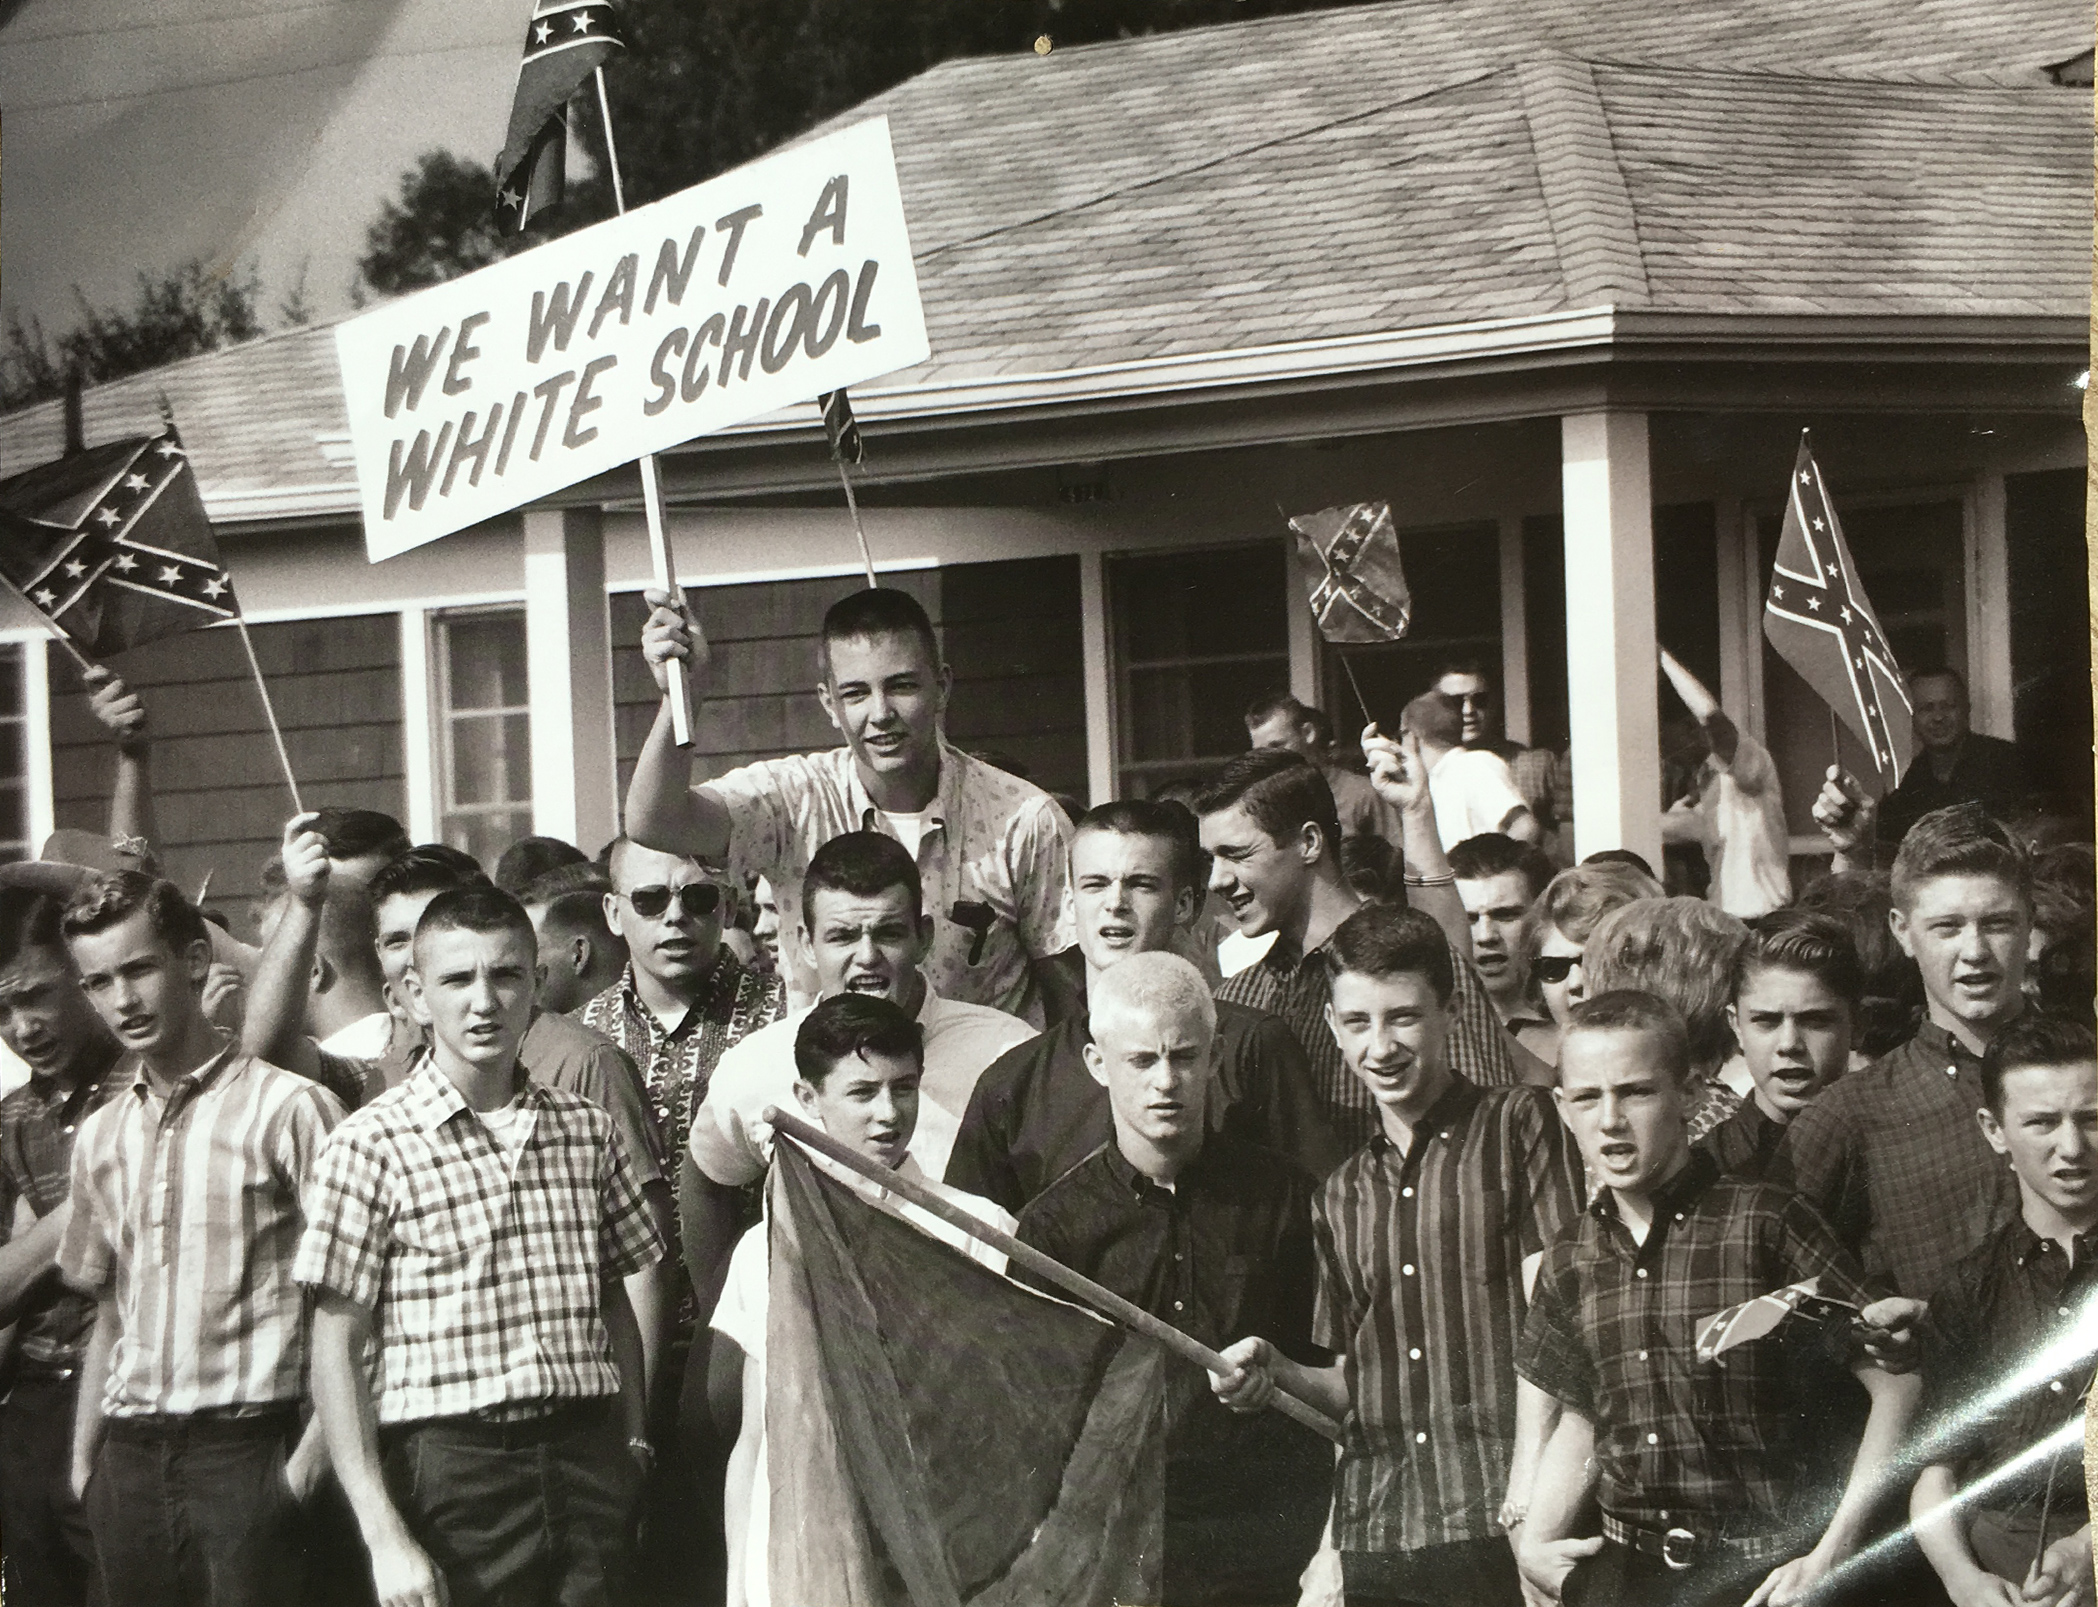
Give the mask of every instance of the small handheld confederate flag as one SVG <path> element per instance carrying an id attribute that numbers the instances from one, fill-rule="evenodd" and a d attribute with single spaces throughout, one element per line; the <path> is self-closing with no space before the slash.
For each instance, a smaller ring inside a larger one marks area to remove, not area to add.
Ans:
<path id="1" fill-rule="evenodd" d="M 818 398 L 831 456 L 838 463 L 860 464 L 864 456 L 863 442 L 846 390 L 842 389 L 823 393 Z"/>
<path id="2" fill-rule="evenodd" d="M 534 215 L 562 201 L 566 143 L 565 104 L 587 77 L 624 44 L 616 9 L 606 0 L 542 0 L 529 21 L 505 144 L 495 164 L 497 226 L 506 234 L 521 232 Z"/>
<path id="3" fill-rule="evenodd" d="M 1912 757 L 1911 706 L 1899 666 L 1866 596 L 1804 431 L 1791 480 L 1766 606 L 1764 630 L 1772 645 L 1871 750 L 1875 769 L 1886 786 L 1896 785 Z"/>
<path id="4" fill-rule="evenodd" d="M 1381 501 L 1331 508 L 1288 519 L 1296 538 L 1299 567 L 1308 588 L 1311 609 L 1323 637 L 1333 643 L 1391 642 L 1404 636 L 1410 623 L 1411 603 L 1389 504 Z"/>
<path id="5" fill-rule="evenodd" d="M 1701 1322 L 1694 1335 L 1698 1362 L 1711 1363 L 1730 1349 L 1771 1333 L 1787 1318 L 1795 1315 L 1824 1322 L 1840 1312 L 1855 1316 L 1859 1309 L 1850 1303 L 1820 1294 L 1819 1278 L 1811 1278 L 1725 1309 Z"/>
<path id="6" fill-rule="evenodd" d="M 0 483 L 0 575 L 90 657 L 103 658 L 141 643 L 236 617 L 239 610 L 229 576 L 221 564 L 192 468 L 172 424 L 159 436 L 130 438 L 58 459 Z"/>

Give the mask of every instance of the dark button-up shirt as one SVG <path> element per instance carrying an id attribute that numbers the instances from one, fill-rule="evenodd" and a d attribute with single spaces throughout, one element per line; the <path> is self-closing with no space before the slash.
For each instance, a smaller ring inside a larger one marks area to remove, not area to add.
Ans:
<path id="1" fill-rule="evenodd" d="M 1226 980 L 1216 989 L 1217 998 L 1278 1016 L 1288 1024 L 1304 1050 L 1311 1069 L 1313 1087 L 1325 1105 L 1329 1121 L 1342 1146 L 1350 1151 L 1368 1141 L 1378 1124 L 1375 1102 L 1365 1087 L 1347 1069 L 1325 1017 L 1331 991 L 1324 944 L 1305 954 L 1280 934 L 1260 960 Z M 1447 1047 L 1451 1066 L 1478 1087 L 1514 1086 L 1523 1081 L 1512 1043 L 1471 967 L 1452 946 L 1449 952 L 1457 985 L 1449 1005 L 1452 1024 Z"/>
<path id="2" fill-rule="evenodd" d="M 113 1082 L 108 1075 L 121 1051 L 115 1040 L 103 1036 L 91 1045 L 72 1069 L 74 1086 L 68 1091 L 56 1077 L 38 1074 L 0 1100 L 0 1244 L 11 1240 L 17 1201 L 26 1201 L 36 1218 L 46 1217 L 67 1199 L 74 1138 L 79 1124 L 106 1101 Z M 16 1347 L 25 1368 L 48 1375 L 78 1366 L 95 1316 L 95 1301 L 68 1290 L 53 1276 L 46 1279 L 16 1325 Z"/>
<path id="3" fill-rule="evenodd" d="M 2005 1164 L 1981 1135 L 1975 1114 L 1983 1105 L 1978 1058 L 1936 1024 L 1927 1020 L 1908 1043 L 1834 1083 L 1789 1125 L 1767 1175 L 1800 1191 L 1819 1209 L 1874 1280 L 1887 1280 L 1903 1295 L 1928 1300 L 1949 1268 L 2016 1213 L 2017 1189 Z"/>
<path id="4" fill-rule="evenodd" d="M 1082 1053 L 1091 1040 L 1088 1023 L 1081 1014 L 1006 1052 L 986 1070 L 973 1091 L 943 1178 L 954 1187 L 984 1196 L 1016 1214 L 1061 1175 L 1113 1140 L 1113 1122 L 1106 1089 L 1091 1075 Z M 1324 1177 L 1341 1154 L 1313 1089 L 1303 1051 L 1284 1021 L 1245 1007 L 1220 1000 L 1217 1007 L 1218 1103 L 1214 1113 L 1223 1131 L 1242 1142 L 1286 1155 L 1314 1177 Z"/>
<path id="5" fill-rule="evenodd" d="M 1878 814 L 1878 836 L 1887 844 L 1898 844 L 1913 824 L 1926 813 L 1965 802 L 1979 802 L 1993 813 L 2002 814 L 2025 800 L 2029 787 L 2023 755 L 2013 743 L 1971 732 L 1962 739 L 1947 779 L 1940 781 L 1928 753 L 1920 751 L 1897 787 L 1882 801 Z"/>
<path id="6" fill-rule="evenodd" d="M 1723 1174 L 1756 1181 L 1769 1175 L 1771 1161 L 1788 1128 L 1771 1118 L 1752 1094 L 1727 1117 L 1714 1126 L 1695 1142 L 1714 1156 Z"/>
<path id="7" fill-rule="evenodd" d="M 1397 1552 L 1494 1535 L 1514 1439 L 1517 1343 L 1527 1309 L 1522 1277 L 1523 1261 L 1555 1240 L 1580 1211 L 1576 1166 L 1549 1094 L 1534 1088 L 1480 1090 L 1459 1078 L 1422 1119 L 1404 1156 L 1381 1131 L 1327 1180 L 1313 1208 L 1320 1278 L 1313 1338 L 1342 1354 L 1351 1405 L 1339 1479 L 1334 1541 L 1342 1552 Z"/>
<path id="8" fill-rule="evenodd" d="M 1727 1307 L 1816 1276 L 1831 1297 L 1864 1303 L 1858 1267 L 1811 1204 L 1771 1184 L 1722 1177 L 1709 1154 L 1693 1150 L 1688 1166 L 1654 1196 L 1654 1219 L 1643 1245 L 1634 1241 L 1606 1191 L 1545 1254 L 1521 1343 L 1521 1375 L 1595 1423 L 1602 1510 L 1624 1522 L 1652 1528 L 1753 1536 L 1781 1532 L 1798 1520 L 1799 1471 L 1812 1460 L 1809 1429 L 1795 1409 L 1783 1335 L 1777 1332 L 1738 1346 L 1714 1362 L 1699 1362 L 1694 1341 L 1698 1324 Z"/>
<path id="9" fill-rule="evenodd" d="M 2079 1404 L 2092 1383 L 2098 1336 L 2098 1233 L 2077 1238 L 2074 1263 L 2059 1244 L 2036 1234 L 2020 1217 L 2004 1226 L 1951 1269 L 1933 1297 L 1922 1329 L 1926 1422 L 1921 1455 L 1952 1466 L 1962 1487 L 2016 1460 L 2081 1414 Z M 2054 1456 L 2050 1535 L 2079 1527 L 2086 1502 L 2081 1435 Z M 1992 1510 L 2038 1513 L 2047 1499 L 2048 1463 L 2042 1458 L 1990 1489 L 1981 1504 Z M 2013 1379 L 2024 1385 L 2005 1394 Z"/>
<path id="10" fill-rule="evenodd" d="M 1213 1134 L 1170 1189 L 1149 1182 L 1110 1143 L 1059 1179 L 1022 1211 L 1016 1236 L 1215 1349 L 1257 1333 L 1299 1360 L 1318 1365 L 1327 1358 L 1310 1343 L 1314 1283 L 1310 1176 L 1281 1157 Z M 1272 1412 L 1236 1415 L 1217 1402 L 1200 1367 L 1169 1361 L 1165 1561 L 1168 1599 L 1296 1599 L 1295 1579 L 1317 1545 L 1329 1498 L 1333 1461 L 1330 1444 Z"/>

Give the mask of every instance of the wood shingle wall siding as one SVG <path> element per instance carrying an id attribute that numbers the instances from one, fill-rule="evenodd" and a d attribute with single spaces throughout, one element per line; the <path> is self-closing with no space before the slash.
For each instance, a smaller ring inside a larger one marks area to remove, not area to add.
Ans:
<path id="1" fill-rule="evenodd" d="M 249 936 L 246 902 L 259 889 L 262 864 L 275 849 L 292 808 L 237 633 L 216 627 L 148 644 L 125 655 L 111 666 L 146 699 L 153 738 L 152 778 L 162 860 L 176 883 L 192 893 L 210 871 L 212 900 Z M 356 805 L 404 815 L 398 616 L 391 613 L 252 626 L 253 637 L 307 807 Z M 64 654 L 51 647 L 53 786 L 57 824 L 99 831 L 106 827 L 115 753 L 91 715 L 77 674 Z"/>
<path id="2" fill-rule="evenodd" d="M 882 582 L 910 592 L 928 609 L 956 677 L 947 720 L 950 739 L 973 752 L 994 749 L 1026 765 L 1032 780 L 1052 791 L 1084 792 L 1086 772 L 1078 563 L 1072 556 L 896 572 Z M 825 610 L 860 584 L 850 576 L 690 589 L 713 653 L 695 772 L 708 777 L 758 758 L 827 748 L 839 742 L 815 698 L 817 639 Z M 620 593 L 610 599 L 621 796 L 656 711 L 658 696 L 637 651 L 644 610 L 638 593 Z"/>

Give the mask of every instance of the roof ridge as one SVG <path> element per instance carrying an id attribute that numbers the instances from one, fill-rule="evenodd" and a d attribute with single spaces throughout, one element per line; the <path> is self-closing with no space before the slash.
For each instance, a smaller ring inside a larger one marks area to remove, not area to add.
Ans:
<path id="1" fill-rule="evenodd" d="M 1660 56 L 1592 55 L 1584 52 L 1575 57 L 1591 66 L 1718 78 L 1760 78 L 1812 84 L 1875 84 L 1890 87 L 1931 87 L 2000 90 L 2060 94 L 2063 88 L 2045 79 L 2044 69 L 2009 67 L 1958 71 L 1903 67 L 1858 66 L 1854 67 L 1824 66 L 1814 69 L 1764 64 L 1715 64 Z"/>
<path id="2" fill-rule="evenodd" d="M 1553 50 L 1520 62 L 1516 69 L 1539 180 L 1570 306 L 1610 303 L 1633 309 L 1649 305 L 1651 293 L 1633 205 L 1589 62 Z"/>

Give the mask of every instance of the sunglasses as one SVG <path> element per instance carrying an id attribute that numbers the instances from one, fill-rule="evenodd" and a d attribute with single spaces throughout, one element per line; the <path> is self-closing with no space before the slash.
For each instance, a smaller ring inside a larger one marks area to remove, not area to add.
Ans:
<path id="1" fill-rule="evenodd" d="M 673 889 L 661 884 L 638 887 L 622 895 L 640 916 L 651 919 L 662 916 L 669 908 L 674 895 L 682 917 L 697 920 L 714 914 L 721 904 L 721 889 L 712 883 L 696 883 Z"/>
<path id="2" fill-rule="evenodd" d="M 1550 985 L 1558 985 L 1566 981 L 1572 970 L 1582 965 L 1582 957 L 1578 955 L 1564 956 L 1540 956 L 1532 962 L 1532 973 L 1537 980 Z"/>

